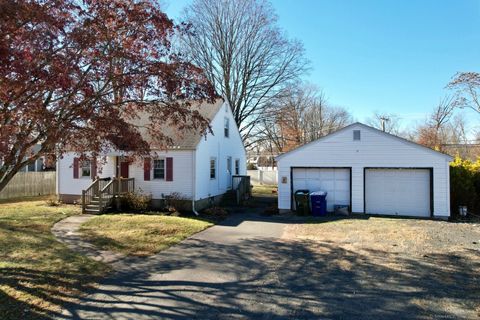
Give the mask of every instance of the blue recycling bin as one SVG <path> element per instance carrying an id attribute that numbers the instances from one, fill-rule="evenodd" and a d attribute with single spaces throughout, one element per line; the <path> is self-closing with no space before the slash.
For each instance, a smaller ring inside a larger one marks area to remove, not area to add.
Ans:
<path id="1" fill-rule="evenodd" d="M 327 203 L 326 199 L 327 195 L 327 192 L 321 191 L 318 191 L 310 193 L 312 214 L 315 216 L 323 216 L 327 214 Z"/>

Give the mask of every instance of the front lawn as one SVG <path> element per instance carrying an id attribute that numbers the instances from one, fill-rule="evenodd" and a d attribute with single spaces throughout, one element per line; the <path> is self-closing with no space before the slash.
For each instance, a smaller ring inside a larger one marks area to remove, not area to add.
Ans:
<path id="1" fill-rule="evenodd" d="M 47 206 L 45 200 L 6 202 L 0 203 L 0 314 L 2 319 L 39 319 L 50 318 L 57 315 L 62 305 L 75 299 L 93 285 L 98 277 L 104 274 L 108 270 L 106 266 L 69 250 L 66 246 L 55 240 L 50 230 L 54 223 L 71 215 L 80 213 L 79 207 L 63 205 L 56 207 Z"/>
<path id="2" fill-rule="evenodd" d="M 87 240 L 103 250 L 108 250 L 122 253 L 126 255 L 145 256 L 152 255 L 181 241 L 193 234 L 201 231 L 211 226 L 211 222 L 198 219 L 169 216 L 133 214 L 114 214 L 110 215 L 104 215 L 95 217 L 82 225 L 80 230 Z"/>

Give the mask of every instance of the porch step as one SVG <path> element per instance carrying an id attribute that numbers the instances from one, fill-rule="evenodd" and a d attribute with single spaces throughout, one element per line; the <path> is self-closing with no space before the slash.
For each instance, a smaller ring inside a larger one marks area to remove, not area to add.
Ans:
<path id="1" fill-rule="evenodd" d="M 85 213 L 98 214 L 102 212 L 99 206 L 93 206 L 87 205 L 85 209 Z M 103 208 L 103 212 L 107 211 L 112 208 L 111 207 L 111 206 L 110 206 Z"/>
<path id="2" fill-rule="evenodd" d="M 100 209 L 96 209 L 86 208 L 85 211 L 85 213 L 90 214 L 98 214 L 100 213 Z"/>

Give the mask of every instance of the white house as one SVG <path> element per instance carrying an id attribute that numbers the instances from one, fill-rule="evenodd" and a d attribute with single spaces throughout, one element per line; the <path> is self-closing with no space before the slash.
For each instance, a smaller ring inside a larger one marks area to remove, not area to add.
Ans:
<path id="1" fill-rule="evenodd" d="M 232 188 L 232 175 L 246 175 L 246 155 L 243 143 L 230 108 L 227 103 L 220 99 L 213 104 L 203 104 L 197 107 L 202 116 L 209 120 L 213 133 L 203 134 L 199 130 L 180 135 L 175 134 L 169 136 L 174 140 L 173 145 L 166 150 L 153 150 L 152 156 L 132 163 L 124 161 L 123 152 L 116 151 L 106 154 L 106 163 L 97 169 L 97 165 L 104 162 L 97 159 L 81 162 L 73 152 L 65 154 L 57 163 L 57 192 L 60 199 L 68 203 L 81 200 L 82 190 L 86 190 L 91 184 L 94 177 L 104 178 L 123 177 L 132 180 L 135 191 L 151 195 L 153 205 L 159 205 L 165 198 L 173 193 L 178 193 L 190 202 L 193 210 L 200 210 L 214 201 L 218 201 L 222 195 Z M 166 128 L 170 134 L 171 128 Z"/>
<path id="2" fill-rule="evenodd" d="M 313 191 L 327 191 L 327 211 L 333 211 L 335 205 L 348 205 L 352 212 L 373 214 L 446 218 L 450 217 L 450 194 L 449 165 L 452 157 L 360 123 L 355 123 L 333 133 L 277 157 L 278 167 L 278 207 L 283 211 L 295 209 L 295 205 L 293 196 L 295 191 L 302 189 Z"/>

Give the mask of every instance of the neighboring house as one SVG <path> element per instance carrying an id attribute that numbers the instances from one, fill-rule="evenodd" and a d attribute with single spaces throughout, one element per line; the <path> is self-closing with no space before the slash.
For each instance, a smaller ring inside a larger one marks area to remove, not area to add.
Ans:
<path id="1" fill-rule="evenodd" d="M 449 164 L 452 157 L 360 123 L 355 123 L 340 130 L 277 157 L 278 167 L 278 208 L 283 211 L 295 209 L 293 197 L 295 191 L 302 189 L 313 191 L 327 191 L 327 211 L 333 211 L 335 205 L 348 205 L 352 212 L 361 213 L 442 218 L 446 220 L 450 215 L 450 197 Z"/>
<path id="2" fill-rule="evenodd" d="M 166 150 L 151 150 L 157 153 L 138 161 L 130 163 L 123 160 L 126 152 L 114 151 L 106 154 L 106 163 L 99 167 L 101 162 L 97 158 L 90 161 L 81 161 L 73 152 L 65 154 L 58 162 L 57 167 L 58 176 L 57 181 L 57 192 L 61 200 L 69 203 L 80 200 L 83 190 L 87 189 L 97 175 L 101 178 L 107 178 L 120 177 L 133 179 L 135 191 L 151 195 L 153 206 L 162 206 L 165 198 L 175 193 L 180 194 L 191 205 L 190 209 L 199 210 L 211 204 L 220 200 L 222 195 L 232 188 L 232 175 L 246 175 L 246 155 L 243 143 L 230 108 L 223 100 L 219 99 L 213 104 L 203 104 L 197 107 L 202 116 L 209 120 L 213 133 L 203 134 L 199 131 L 193 131 L 180 135 L 171 128 L 164 128 L 173 140 L 173 145 Z"/>
<path id="3" fill-rule="evenodd" d="M 18 171 L 21 172 L 35 172 L 50 171 L 54 171 L 55 169 L 55 163 L 51 161 L 47 161 L 47 157 L 43 156 L 38 159 L 35 162 L 23 167 Z M 37 145 L 33 146 L 32 149 L 32 153 L 36 153 L 40 150 L 41 146 L 37 144 Z M 51 157 L 49 158 L 48 159 L 51 159 Z"/>
<path id="4" fill-rule="evenodd" d="M 33 163 L 32 163 L 27 166 L 22 167 L 19 171 L 20 172 L 38 172 L 45 171 L 44 164 L 44 158 L 42 157 L 38 159 Z"/>

